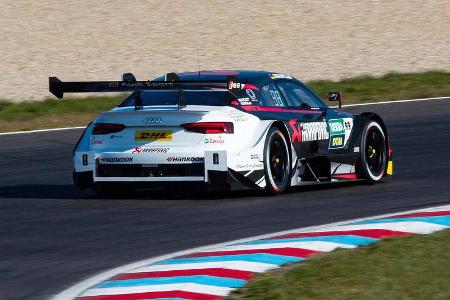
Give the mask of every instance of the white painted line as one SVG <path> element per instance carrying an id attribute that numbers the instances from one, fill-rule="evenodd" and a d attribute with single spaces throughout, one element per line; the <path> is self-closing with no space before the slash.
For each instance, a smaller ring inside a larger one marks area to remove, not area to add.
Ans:
<path id="1" fill-rule="evenodd" d="M 242 261 L 225 261 L 221 262 L 208 262 L 186 263 L 177 264 L 155 265 L 146 266 L 130 270 L 125 273 L 138 273 L 160 271 L 167 271 L 184 270 L 197 269 L 214 268 L 231 269 L 243 271 L 255 272 L 259 273 L 271 269 L 279 267 L 278 265 L 274 264 L 254 262 Z"/>
<path id="2" fill-rule="evenodd" d="M 446 96 L 448 97 L 443 97 L 425 98 L 409 99 L 399 100 L 385 101 L 375 102 L 363 103 L 353 104 L 343 105 L 343 107 L 349 107 L 362 106 L 371 105 L 390 104 L 400 103 L 415 102 L 423 101 L 438 100 L 450 100 L 450 96 Z"/>
<path id="3" fill-rule="evenodd" d="M 179 283 L 175 284 L 146 285 L 140 286 L 120 287 L 106 288 L 98 288 L 90 289 L 81 295 L 83 297 L 106 295 L 128 294 L 137 293 L 157 292 L 168 291 L 182 291 L 194 293 L 198 293 L 221 296 L 225 296 L 229 294 L 234 288 L 224 287 L 205 285 L 194 283 Z"/>
<path id="4" fill-rule="evenodd" d="M 83 129 L 87 127 L 85 126 L 81 126 L 77 127 L 68 127 L 60 128 L 42 129 L 36 130 L 24 131 L 8 132 L 0 133 L 0 137 L 2 135 L 7 135 L 22 134 L 37 133 L 44 132 L 59 131 L 68 130 L 79 129 Z"/>
<path id="5" fill-rule="evenodd" d="M 413 99 L 397 100 L 388 101 L 374 102 L 367 103 L 353 104 L 343 105 L 344 109 L 345 107 L 364 106 L 372 105 L 387 104 L 399 103 L 412 102 L 425 101 L 434 100 L 450 100 L 450 96 L 445 97 L 422 98 Z M 79 126 L 77 127 L 54 128 L 48 129 L 44 129 L 25 131 L 8 132 L 0 133 L 0 136 L 3 135 L 24 134 L 31 133 L 47 132 L 66 130 L 79 129 L 83 129 L 87 126 Z M 337 108 L 337 106 L 329 106 L 332 108 Z"/>
<path id="6" fill-rule="evenodd" d="M 52 298 L 54 300 L 67 300 L 75 298 L 89 288 L 97 284 L 121 273 L 129 272 L 134 269 L 142 268 L 151 264 L 176 257 L 204 251 L 211 251 L 220 247 L 224 247 L 256 240 L 269 238 L 293 233 L 304 232 L 314 232 L 326 230 L 330 230 L 330 227 L 344 225 L 350 223 L 383 218 L 387 218 L 393 216 L 418 212 L 435 211 L 445 211 L 450 210 L 450 204 L 446 205 L 421 209 L 398 212 L 375 216 L 367 217 L 316 226 L 307 227 L 300 229 L 289 230 L 268 234 L 237 240 L 229 242 L 212 245 L 195 248 L 177 252 L 165 255 L 143 260 L 133 263 L 115 268 L 101 273 L 80 282 L 63 291 Z M 202 263 L 203 267 L 205 267 L 205 263 Z M 238 262 L 241 264 L 244 262 Z"/>

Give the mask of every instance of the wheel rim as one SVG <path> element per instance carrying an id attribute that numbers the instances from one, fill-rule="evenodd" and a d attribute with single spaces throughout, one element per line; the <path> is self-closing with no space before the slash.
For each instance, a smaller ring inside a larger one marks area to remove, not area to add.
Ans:
<path id="1" fill-rule="evenodd" d="M 278 186 L 282 186 L 286 176 L 288 166 L 287 165 L 287 152 L 282 139 L 278 136 L 276 136 L 270 145 L 269 150 L 269 164 L 271 176 L 274 182 Z"/>
<path id="2" fill-rule="evenodd" d="M 365 146 L 366 156 L 366 162 L 368 169 L 371 173 L 371 174 L 375 176 L 379 176 L 383 171 L 384 167 L 385 155 L 385 144 L 383 135 L 379 131 L 378 129 L 374 128 L 370 128 L 367 133 L 366 148 Z"/>

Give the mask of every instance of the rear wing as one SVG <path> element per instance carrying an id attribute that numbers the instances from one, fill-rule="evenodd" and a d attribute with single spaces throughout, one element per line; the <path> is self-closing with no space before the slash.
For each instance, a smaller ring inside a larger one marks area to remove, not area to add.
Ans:
<path id="1" fill-rule="evenodd" d="M 237 78 L 234 76 L 227 76 L 226 81 L 181 81 L 175 73 L 170 73 L 165 76 L 166 81 L 137 81 L 131 73 L 127 73 L 122 76 L 122 81 L 99 81 L 77 82 L 64 82 L 56 77 L 49 77 L 49 91 L 55 96 L 60 99 L 63 99 L 65 93 L 106 92 L 132 92 L 139 91 L 162 90 L 201 90 L 211 88 L 225 89 L 231 92 L 235 97 L 239 98 L 239 93 L 244 85 L 238 82 Z"/>

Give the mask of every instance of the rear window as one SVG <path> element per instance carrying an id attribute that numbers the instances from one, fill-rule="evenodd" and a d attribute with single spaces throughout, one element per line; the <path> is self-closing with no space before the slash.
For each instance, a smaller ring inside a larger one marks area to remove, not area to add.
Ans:
<path id="1" fill-rule="evenodd" d="M 232 94 L 227 91 L 221 90 L 199 90 L 193 91 L 185 90 L 183 93 L 186 105 L 197 105 L 220 106 L 224 106 L 229 105 L 233 98 Z M 177 90 L 171 90 L 169 91 L 155 91 L 141 92 L 143 106 L 162 105 L 178 105 L 178 96 L 179 94 Z M 119 107 L 135 106 L 135 94 L 133 93 L 122 102 Z"/>

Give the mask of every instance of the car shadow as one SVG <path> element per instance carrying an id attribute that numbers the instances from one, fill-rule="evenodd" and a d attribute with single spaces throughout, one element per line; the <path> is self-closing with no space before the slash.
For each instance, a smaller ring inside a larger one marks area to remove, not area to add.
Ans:
<path id="1" fill-rule="evenodd" d="M 195 191 L 187 189 L 139 189 L 132 193 L 127 194 L 99 196 L 91 189 L 80 190 L 73 185 L 36 185 L 30 184 L 28 185 L 0 186 L 0 199 L 51 199 L 74 200 L 207 200 L 234 199 L 249 197 L 253 197 L 266 196 L 260 191 L 249 190 L 247 191 Z"/>
<path id="2" fill-rule="evenodd" d="M 152 189 L 137 189 L 133 194 L 106 196 L 101 197 L 96 195 L 94 191 L 90 189 L 80 190 L 73 185 L 36 185 L 31 184 L 27 185 L 0 186 L 0 198 L 45 199 L 82 199 L 112 200 L 116 199 L 125 200 L 123 199 L 133 200 L 218 200 L 222 199 L 235 200 L 242 198 L 268 197 L 273 196 L 263 191 L 257 190 L 229 191 L 198 191 L 187 188 L 177 189 L 160 189 L 156 188 Z M 337 189 L 366 184 L 363 182 L 340 182 L 338 183 L 326 183 L 315 185 L 291 188 L 288 193 L 298 193 L 329 189 Z"/>

